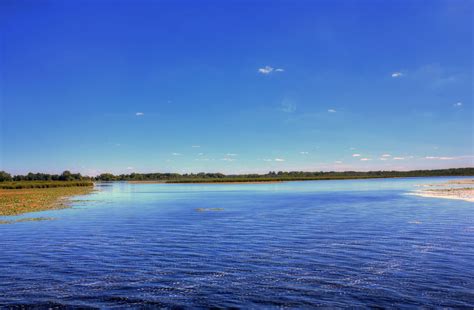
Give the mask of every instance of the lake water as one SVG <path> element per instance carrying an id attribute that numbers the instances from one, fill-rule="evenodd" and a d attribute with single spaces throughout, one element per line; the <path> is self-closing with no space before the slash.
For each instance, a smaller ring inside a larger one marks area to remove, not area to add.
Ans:
<path id="1" fill-rule="evenodd" d="M 188 308 L 229 307 L 251 308 L 337 306 L 428 307 L 474 307 L 474 203 L 456 200 L 428 198 L 406 195 L 416 184 L 444 182 L 448 178 L 415 178 L 405 179 L 325 181 L 262 184 L 219 184 L 215 185 L 141 184 L 118 183 L 99 187 L 100 192 L 76 198 L 71 209 L 34 213 L 22 217 L 51 217 L 55 220 L 0 225 L 0 306 L 26 305 L 111 308 L 116 307 L 184 307 Z"/>

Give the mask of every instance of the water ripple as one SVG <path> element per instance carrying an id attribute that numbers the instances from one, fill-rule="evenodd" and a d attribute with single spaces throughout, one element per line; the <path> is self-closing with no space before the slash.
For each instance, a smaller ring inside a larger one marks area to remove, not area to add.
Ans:
<path id="1" fill-rule="evenodd" d="M 236 307 L 240 308 L 368 307 L 435 307 L 474 308 L 474 213 L 472 202 L 427 199 L 404 195 L 411 180 L 398 180 L 378 182 L 360 180 L 337 183 L 311 182 L 275 185 L 205 185 L 121 184 L 104 187 L 100 191 L 79 200 L 76 208 L 46 212 L 40 216 L 55 217 L 56 221 L 24 222 L 0 226 L 0 305 L 13 308 L 36 306 L 40 308 L 121 308 L 134 307 L 187 308 Z M 196 209 L 220 211 L 197 212 Z"/>

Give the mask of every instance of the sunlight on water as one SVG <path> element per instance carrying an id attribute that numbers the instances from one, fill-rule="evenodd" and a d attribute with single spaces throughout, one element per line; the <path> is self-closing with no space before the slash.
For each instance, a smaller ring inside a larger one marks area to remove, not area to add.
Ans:
<path id="1" fill-rule="evenodd" d="M 29 217 L 55 218 L 53 221 L 23 222 L 0 226 L 0 305 L 23 305 L 27 304 L 106 307 L 127 306 L 199 307 L 257 307 L 370 306 L 401 307 L 425 305 L 431 307 L 474 307 L 474 204 L 457 200 L 425 198 L 406 195 L 416 184 L 444 182 L 448 178 L 415 178 L 410 179 L 358 180 L 274 183 L 268 184 L 136 184 L 118 183 L 101 185 L 97 193 L 77 198 L 73 208 L 25 215 Z"/>

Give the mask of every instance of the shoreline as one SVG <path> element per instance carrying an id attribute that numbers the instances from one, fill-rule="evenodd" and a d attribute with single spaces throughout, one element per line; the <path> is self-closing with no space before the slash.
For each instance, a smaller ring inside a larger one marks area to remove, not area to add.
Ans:
<path id="1" fill-rule="evenodd" d="M 94 186 L 79 186 L 77 187 L 63 187 L 41 188 L 8 189 L 0 189 L 0 217 L 15 216 L 33 212 L 45 211 L 63 209 L 70 207 L 71 199 L 76 196 L 89 194 L 96 190 Z"/>
<path id="2" fill-rule="evenodd" d="M 461 200 L 470 202 L 474 202 L 474 179 L 463 179 L 461 180 L 451 180 L 444 183 L 438 184 L 421 184 L 416 186 L 423 187 L 429 187 L 430 189 L 417 190 L 408 194 L 417 196 L 430 198 L 449 199 Z"/>
<path id="3" fill-rule="evenodd" d="M 277 180 L 273 181 L 236 181 L 208 182 L 183 182 L 177 181 L 179 182 L 161 181 L 124 181 L 130 184 L 255 184 L 276 183 L 281 183 L 293 181 L 303 181 L 301 180 L 288 180 L 280 181 Z M 315 181 L 313 180 L 307 180 L 310 181 Z"/>
<path id="4" fill-rule="evenodd" d="M 95 186 L 59 186 L 61 187 L 31 188 L 0 188 L 0 217 L 11 216 L 15 216 L 27 213 L 52 210 L 62 209 L 70 207 L 71 200 L 74 196 L 90 194 L 98 188 Z M 464 200 L 462 201 L 474 202 L 474 180 L 472 177 L 458 180 L 448 180 L 443 183 L 419 184 L 414 186 L 426 188 L 415 190 L 406 194 L 422 197 L 430 198 Z M 317 181 L 348 180 L 371 180 L 384 179 L 407 178 L 420 178 L 418 177 L 355 177 L 353 178 L 326 178 L 304 179 L 268 180 L 224 180 L 220 181 L 192 180 L 178 181 L 144 180 L 124 181 L 130 184 L 220 184 L 224 185 L 233 184 L 266 184 L 290 182 Z M 93 185 L 100 185 L 101 181 Z"/>
<path id="5" fill-rule="evenodd" d="M 410 195 L 428 198 L 450 199 L 455 200 L 460 200 L 470 202 L 474 202 L 474 196 L 466 197 L 459 196 L 446 194 L 438 193 L 440 194 L 432 193 L 418 192 L 415 192 L 407 194 Z"/>
<path id="6" fill-rule="evenodd" d="M 326 181 L 349 180 L 365 180 L 388 179 L 400 179 L 407 178 L 411 179 L 416 178 L 423 178 L 427 177 L 432 178 L 444 178 L 448 177 L 463 178 L 469 178 L 474 177 L 470 175 L 462 176 L 451 176 L 394 176 L 392 177 L 388 176 L 378 177 L 374 176 L 370 177 L 351 177 L 329 178 L 331 177 L 323 178 L 305 178 L 266 180 L 268 179 L 258 180 L 227 180 L 218 181 L 196 180 L 169 181 L 165 180 L 135 180 L 113 181 L 106 181 L 109 182 L 125 182 L 131 184 L 255 184 L 276 183 L 293 182 L 316 181 Z M 419 186 L 439 186 L 439 184 L 426 184 L 424 185 L 416 185 Z M 455 180 L 452 180 L 447 183 L 455 182 L 459 182 Z M 461 184 L 467 184 L 465 183 L 458 183 Z"/>

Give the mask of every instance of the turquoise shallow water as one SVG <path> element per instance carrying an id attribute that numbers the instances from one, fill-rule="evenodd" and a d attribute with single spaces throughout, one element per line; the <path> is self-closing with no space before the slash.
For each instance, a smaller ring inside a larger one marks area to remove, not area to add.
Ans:
<path id="1" fill-rule="evenodd" d="M 443 182 L 448 178 L 416 178 L 406 179 L 325 181 L 260 184 L 181 185 L 177 184 L 105 184 L 94 194 L 77 198 L 71 209 L 30 214 L 23 217 L 52 217 L 56 220 L 0 225 L 0 306 L 24 305 L 116 308 L 127 307 L 183 307 L 188 308 L 231 307 L 251 308 L 336 306 L 429 307 L 474 307 L 474 204 L 457 200 L 426 198 L 406 195 L 416 184 Z"/>

